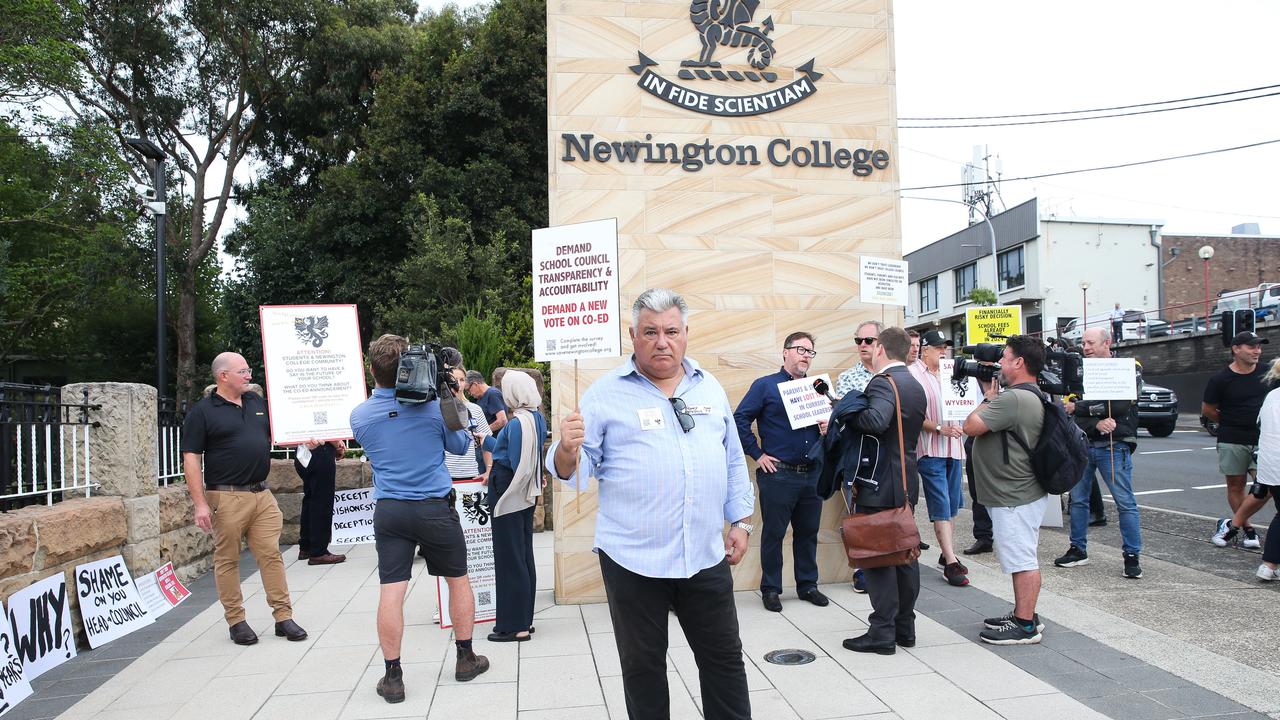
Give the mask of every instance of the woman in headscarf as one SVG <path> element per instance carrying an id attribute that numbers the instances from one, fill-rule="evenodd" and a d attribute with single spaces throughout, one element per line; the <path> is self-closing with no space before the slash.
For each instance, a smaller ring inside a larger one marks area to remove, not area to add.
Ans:
<path id="1" fill-rule="evenodd" d="M 536 578 L 532 540 L 534 509 L 543 484 L 543 443 L 548 428 L 540 410 L 541 398 L 533 378 L 518 370 L 510 370 L 501 378 L 500 387 L 510 420 L 496 435 L 484 438 L 484 449 L 492 452 L 492 466 L 489 479 L 488 501 L 492 522 L 497 598 L 497 611 L 494 632 L 487 637 L 490 642 L 520 642 L 529 640 L 532 626 Z"/>

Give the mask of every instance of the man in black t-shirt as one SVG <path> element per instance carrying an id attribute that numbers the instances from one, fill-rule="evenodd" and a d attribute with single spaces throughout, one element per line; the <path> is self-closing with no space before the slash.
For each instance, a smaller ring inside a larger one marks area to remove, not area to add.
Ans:
<path id="1" fill-rule="evenodd" d="M 1202 414 L 1219 424 L 1217 447 L 1220 470 L 1226 478 L 1228 503 L 1234 516 L 1246 499 L 1245 479 L 1249 471 L 1255 469 L 1254 456 L 1259 437 L 1258 416 L 1268 389 L 1260 380 L 1265 372 L 1259 361 L 1262 353 L 1261 345 L 1270 341 L 1246 330 L 1235 335 L 1231 343 L 1232 361 L 1228 367 L 1210 377 L 1203 395 Z M 1237 528 L 1228 517 L 1219 520 L 1211 542 L 1224 548 L 1242 533 L 1241 546 L 1257 550 L 1261 546 L 1254 528 L 1248 524 L 1246 515 L 1243 528 Z"/>
<path id="2" fill-rule="evenodd" d="M 233 643 L 251 646 L 259 639 L 246 620 L 239 571 L 241 540 L 246 538 L 259 568 L 267 601 L 272 609 L 276 635 L 294 642 L 306 639 L 308 633 L 294 622 L 285 569 L 279 547 L 284 516 L 265 482 L 270 469 L 271 434 L 267 407 L 263 397 L 250 390 L 252 373 L 242 355 L 228 352 L 218 355 L 211 366 L 217 390 L 188 410 L 184 423 L 181 445 L 185 476 L 192 500 L 195 525 L 214 538 L 213 566 L 215 582 Z"/>

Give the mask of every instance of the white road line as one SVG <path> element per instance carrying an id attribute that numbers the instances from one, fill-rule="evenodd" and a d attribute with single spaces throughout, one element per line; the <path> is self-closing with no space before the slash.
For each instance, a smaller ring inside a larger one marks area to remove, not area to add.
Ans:
<path id="1" fill-rule="evenodd" d="M 1207 489 L 1213 489 L 1224 488 L 1228 486 L 1224 483 L 1222 484 L 1217 484 L 1197 486 L 1193 486 L 1192 489 L 1202 490 Z"/>
<path id="2" fill-rule="evenodd" d="M 1175 449 L 1173 450 L 1145 451 L 1138 453 L 1141 455 L 1174 453 L 1193 452 L 1193 449 Z"/>
<path id="3" fill-rule="evenodd" d="M 1166 513 L 1214 522 L 1216 522 L 1219 518 L 1199 514 L 1162 507 L 1138 504 L 1138 509 Z M 1254 524 L 1255 529 L 1269 531 L 1269 525 Z M 1114 504 L 1114 502 L 1109 495 L 1103 495 L 1106 502 Z"/>
<path id="4" fill-rule="evenodd" d="M 1198 433 L 1202 431 L 1198 430 L 1175 430 L 1172 432 L 1177 433 Z"/>
<path id="5" fill-rule="evenodd" d="M 1200 448 L 1203 450 L 1215 450 L 1217 449 L 1216 446 L 1212 446 L 1208 447 Z"/>
<path id="6" fill-rule="evenodd" d="M 1183 488 L 1172 488 L 1168 489 L 1164 489 L 1143 491 L 1134 493 L 1135 496 L 1170 493 L 1183 492 Z"/>

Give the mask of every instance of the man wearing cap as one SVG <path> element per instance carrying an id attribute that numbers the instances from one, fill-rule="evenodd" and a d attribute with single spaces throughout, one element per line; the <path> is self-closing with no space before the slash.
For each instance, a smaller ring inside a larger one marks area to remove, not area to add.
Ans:
<path id="1" fill-rule="evenodd" d="M 799 330 L 788 335 L 783 342 L 781 370 L 755 380 L 735 411 L 734 418 L 744 452 L 757 462 L 756 476 L 763 525 L 760 543 L 762 577 L 760 584 L 763 606 L 774 613 L 782 610 L 781 600 L 783 563 L 782 546 L 789 527 L 792 531 L 792 546 L 797 596 L 819 607 L 828 605 L 829 599 L 817 589 L 818 573 L 816 554 L 822 503 L 816 492 L 818 467 L 808 459 L 808 452 L 819 441 L 820 427 L 825 429 L 825 423 L 792 430 L 779 384 L 805 377 L 816 352 L 813 335 Z M 761 437 L 758 443 L 750 428 L 755 423 Z"/>
<path id="2" fill-rule="evenodd" d="M 954 518 L 963 504 L 962 480 L 965 459 L 964 436 L 959 423 L 942 421 L 942 387 L 949 379 L 941 375 L 940 362 L 947 347 L 954 344 L 936 330 L 929 330 L 920 337 L 920 361 L 909 366 L 911 373 L 924 389 L 927 402 L 925 417 L 917 444 L 917 467 L 921 480 L 928 512 L 941 552 L 938 562 L 943 568 L 946 581 L 954 586 L 968 585 L 967 569 L 956 557 L 954 549 Z"/>
<path id="3" fill-rule="evenodd" d="M 1247 473 L 1254 468 L 1254 455 L 1259 438 L 1258 417 L 1268 389 L 1261 379 L 1265 371 L 1260 363 L 1261 345 L 1270 342 L 1251 331 L 1236 333 L 1231 342 L 1232 362 L 1224 369 L 1210 377 L 1203 395 L 1202 414 L 1220 425 L 1217 440 L 1219 468 L 1226 478 L 1228 503 L 1238 525 L 1229 518 L 1219 519 L 1212 541 L 1216 546 L 1223 547 L 1238 539 L 1243 547 L 1254 550 L 1261 547 L 1256 531 L 1247 521 L 1252 512 L 1244 513 L 1252 504 L 1245 506 L 1246 494 L 1245 481 Z"/>

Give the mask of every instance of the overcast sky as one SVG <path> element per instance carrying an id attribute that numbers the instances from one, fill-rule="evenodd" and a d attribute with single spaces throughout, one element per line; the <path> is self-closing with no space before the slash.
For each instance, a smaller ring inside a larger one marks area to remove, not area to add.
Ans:
<path id="1" fill-rule="evenodd" d="M 1133 104 L 1218 93 L 1280 83 L 1275 44 L 1280 22 L 1280 2 L 1269 0 L 1222 0 L 1212 3 L 1177 0 L 1090 0 L 1062 3 L 992 0 L 969 2 L 906 0 L 894 3 L 899 117 L 963 116 L 1047 112 Z M 1280 138 L 1280 96 L 1216 106 L 1120 118 L 1018 127 L 955 129 L 901 129 L 899 161 L 902 187 L 961 182 L 961 164 L 971 158 L 973 145 L 984 144 L 1001 158 L 1005 178 L 1153 159 Z M 1163 220 L 1166 232 L 1224 234 L 1240 222 L 1258 222 L 1263 232 L 1280 233 L 1280 145 L 1125 169 L 1001 184 L 1006 207 L 1039 195 L 1042 212 L 1078 216 Z M 903 250 L 909 252 L 967 225 L 967 210 L 959 204 L 903 199 Z M 902 194 L 960 200 L 959 187 Z M 442 6 L 441 0 L 423 0 L 423 9 Z M 767 13 L 770 0 L 762 0 L 761 10 Z"/>

